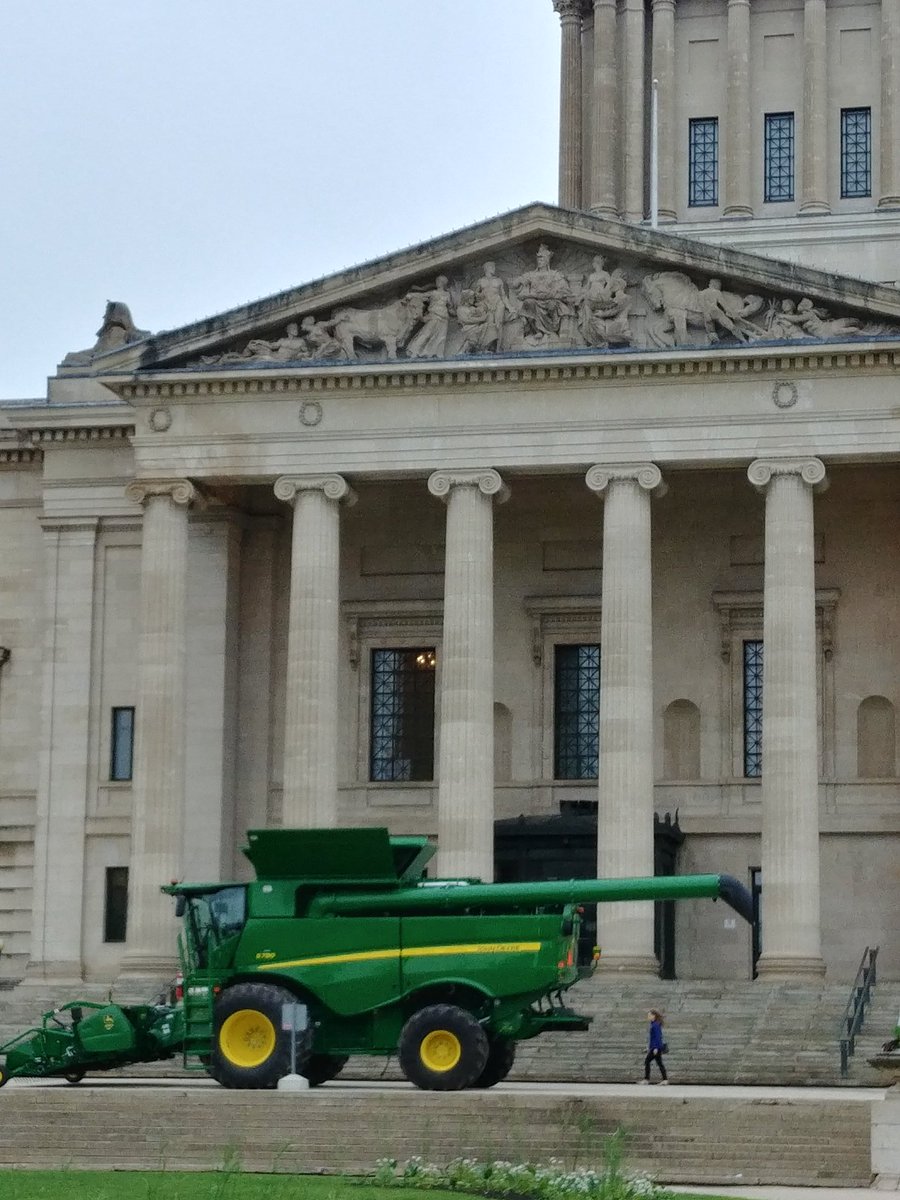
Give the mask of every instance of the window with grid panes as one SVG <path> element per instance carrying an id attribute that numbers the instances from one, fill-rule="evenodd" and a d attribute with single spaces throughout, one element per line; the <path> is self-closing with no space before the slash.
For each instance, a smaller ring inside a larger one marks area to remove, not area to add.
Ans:
<path id="1" fill-rule="evenodd" d="M 763 640 L 745 640 L 743 644 L 743 688 L 744 776 L 748 778 L 759 778 L 762 774 L 762 715 L 763 693 Z"/>
<path id="2" fill-rule="evenodd" d="M 871 108 L 862 107 L 841 109 L 841 198 L 870 197 L 872 188 L 871 171 Z"/>
<path id="3" fill-rule="evenodd" d="M 373 649 L 371 656 L 370 774 L 370 780 L 378 782 L 431 781 L 434 777 L 434 736 L 436 651 L 434 647 L 394 649 Z"/>
<path id="4" fill-rule="evenodd" d="M 599 696 L 600 678 L 600 647 L 596 645 L 556 645 L 554 661 L 554 778 L 559 779 L 596 779 L 598 774 Z"/>
<path id="5" fill-rule="evenodd" d="M 794 201 L 794 112 L 765 114 L 764 158 L 765 178 L 765 202 Z"/>
<path id="6" fill-rule="evenodd" d="M 689 193 L 688 202 L 690 206 L 718 206 L 718 117 L 690 119 L 689 124 Z"/>

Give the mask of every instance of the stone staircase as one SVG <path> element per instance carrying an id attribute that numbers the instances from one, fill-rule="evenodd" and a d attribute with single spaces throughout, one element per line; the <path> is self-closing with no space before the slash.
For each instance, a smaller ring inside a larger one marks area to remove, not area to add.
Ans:
<path id="1" fill-rule="evenodd" d="M 638 983 L 600 976 L 579 984 L 568 993 L 570 1006 L 595 1018 L 588 1033 L 547 1034 L 520 1044 L 511 1081 L 631 1082 L 642 1073 L 647 1007 L 661 1008 L 666 1014 L 666 1035 L 670 1048 L 667 1064 L 672 1080 L 686 1084 L 724 1084 L 818 1086 L 885 1086 L 887 1079 L 866 1063 L 893 1029 L 900 1006 L 900 983 L 879 983 L 846 1081 L 839 1075 L 838 1024 L 847 1000 L 849 985 L 703 981 L 658 981 Z M 0 1044 L 36 1021 L 41 1012 L 75 996 L 71 987 L 57 992 L 48 987 L 22 985 L 0 991 Z M 395 1060 L 353 1058 L 344 1071 L 349 1079 L 401 1079 Z M 165 1075 L 180 1072 L 177 1062 L 132 1068 L 131 1073 Z M 109 992 L 107 986 L 85 984 L 78 988 L 78 998 L 104 1000 Z"/>

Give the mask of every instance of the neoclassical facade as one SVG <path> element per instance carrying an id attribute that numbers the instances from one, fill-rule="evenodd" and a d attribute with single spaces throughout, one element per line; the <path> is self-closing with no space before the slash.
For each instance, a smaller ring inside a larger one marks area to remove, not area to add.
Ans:
<path id="1" fill-rule="evenodd" d="M 65 356 L 42 399 L 0 405 L 0 978 L 52 981 L 160 976 L 173 966 L 175 923 L 161 882 L 244 876 L 243 831 L 261 825 L 381 825 L 438 839 L 440 874 L 493 877 L 496 830 L 514 819 L 596 814 L 599 873 L 648 875 L 654 871 L 654 815 L 680 830 L 677 871 L 730 871 L 755 889 L 759 916 L 751 932 L 715 906 L 681 905 L 670 958 L 681 977 L 847 978 L 866 945 L 880 944 L 883 973 L 900 978 L 900 786 L 896 711 L 900 702 L 900 409 L 900 291 L 822 268 L 828 237 L 812 242 L 807 266 L 689 236 L 678 225 L 650 229 L 619 198 L 641 189 L 611 169 L 616 212 L 593 201 L 606 101 L 584 99 L 584 76 L 609 87 L 601 23 L 613 21 L 628 45 L 640 21 L 671 22 L 699 18 L 692 4 L 560 4 L 563 29 L 562 207 L 536 205 L 181 329 L 153 335 L 136 327 L 125 304 L 109 304 L 95 347 Z M 653 906 L 620 904 L 600 910 L 604 970 L 656 970 Z M 734 35 L 775 9 L 729 3 L 707 15 Z M 584 111 L 592 113 L 590 170 L 582 153 Z M 814 24 L 820 0 L 790 10 Z M 634 67 L 622 56 L 615 96 Z"/>

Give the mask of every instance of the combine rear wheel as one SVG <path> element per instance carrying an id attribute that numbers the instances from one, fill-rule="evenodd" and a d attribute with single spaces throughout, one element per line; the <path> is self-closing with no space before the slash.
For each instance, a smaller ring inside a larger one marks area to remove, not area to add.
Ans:
<path id="1" fill-rule="evenodd" d="M 348 1061 L 349 1057 L 323 1054 L 312 1054 L 301 1071 L 308 1081 L 311 1087 L 319 1086 L 337 1077 Z"/>
<path id="2" fill-rule="evenodd" d="M 285 989 L 273 985 L 242 983 L 229 988 L 221 994 L 215 1005 L 213 1046 L 209 1073 L 227 1088 L 274 1088 L 280 1078 L 296 1069 L 302 1070 L 302 1063 L 291 1064 L 290 1033 L 281 1029 L 281 1005 L 294 1002 L 296 998 Z"/>
<path id="3" fill-rule="evenodd" d="M 487 1088 L 492 1087 L 506 1078 L 514 1064 L 516 1052 L 516 1044 L 513 1040 L 502 1038 L 497 1038 L 491 1041 L 488 1057 L 485 1067 L 481 1074 L 471 1086 L 478 1088 Z"/>
<path id="4" fill-rule="evenodd" d="M 483 1072 L 489 1056 L 489 1043 L 483 1028 L 468 1011 L 451 1005 L 434 1005 L 419 1010 L 405 1023 L 399 1039 L 398 1054 L 400 1065 L 407 1079 L 420 1088 L 430 1090 L 458 1090 L 470 1086 Z"/>

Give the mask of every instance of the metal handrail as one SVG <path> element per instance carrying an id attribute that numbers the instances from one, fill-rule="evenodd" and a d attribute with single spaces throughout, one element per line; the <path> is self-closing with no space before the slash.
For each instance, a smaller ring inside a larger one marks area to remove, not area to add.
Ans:
<path id="1" fill-rule="evenodd" d="M 855 1052 L 855 1040 L 865 1022 L 866 1008 L 872 1004 L 872 992 L 876 985 L 877 977 L 876 971 L 878 947 L 870 948 L 866 947 L 859 965 L 839 1027 L 841 1035 L 839 1043 L 841 1076 L 845 1079 L 849 1074 L 849 1059 Z"/>

